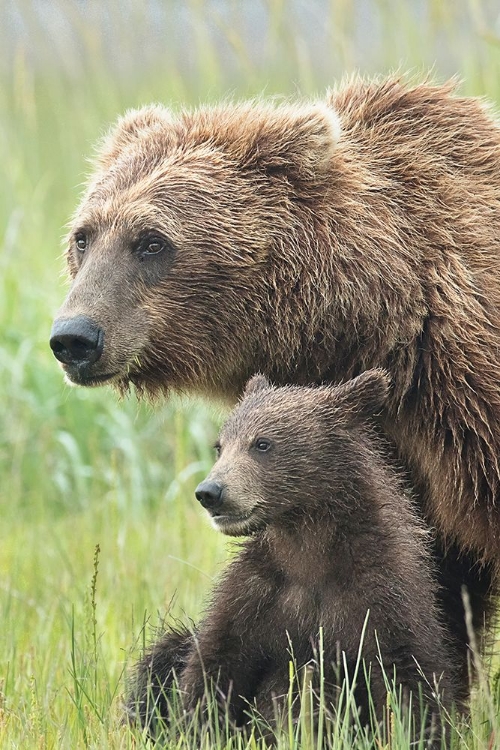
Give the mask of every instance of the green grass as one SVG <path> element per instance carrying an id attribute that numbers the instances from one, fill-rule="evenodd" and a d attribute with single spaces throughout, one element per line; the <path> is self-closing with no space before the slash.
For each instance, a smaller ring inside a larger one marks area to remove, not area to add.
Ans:
<path id="1" fill-rule="evenodd" d="M 432 68 L 438 79 L 456 73 L 464 78 L 463 90 L 500 102 L 500 40 L 495 34 L 495 2 L 430 0 L 425 11 L 414 11 L 415 4 L 390 0 L 295 3 L 271 0 L 260 3 L 158 2 L 154 19 L 142 3 L 43 3 L 43 17 L 29 1 L 4 4 L 1 17 L 16 20 L 17 36 L 5 21 L 0 28 L 0 165 L 0 516 L 0 748 L 123 748 L 143 746 L 143 741 L 120 724 L 125 673 L 166 613 L 195 618 L 226 553 L 224 541 L 209 528 L 193 497 L 193 488 L 209 468 L 219 411 L 197 402 L 173 400 L 154 409 L 130 399 L 121 403 L 107 390 L 83 391 L 66 387 L 47 343 L 53 314 L 65 295 L 61 242 L 64 226 L 76 204 L 94 141 L 124 108 L 159 100 L 176 107 L 229 95 L 239 98 L 260 94 L 315 94 L 355 69 L 379 75 L 395 69 L 421 72 Z M 475 700 L 469 728 L 463 728 L 462 747 L 486 748 L 489 736 L 488 705 L 484 685 Z M 397 720 L 389 746 L 406 747 Z M 345 747 L 345 735 L 333 733 L 332 747 Z M 299 746 L 300 740 L 283 738 L 282 747 Z M 105 8 L 106 29 L 99 22 L 98 7 Z M 244 747 L 240 738 L 231 746 Z"/>

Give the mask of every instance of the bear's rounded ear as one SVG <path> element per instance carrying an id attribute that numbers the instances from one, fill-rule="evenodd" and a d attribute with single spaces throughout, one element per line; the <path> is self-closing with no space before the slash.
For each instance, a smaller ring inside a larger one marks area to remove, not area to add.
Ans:
<path id="1" fill-rule="evenodd" d="M 162 105 L 150 105 L 142 108 L 128 111 L 120 118 L 98 145 L 95 161 L 100 168 L 107 168 L 130 145 L 147 134 L 156 133 L 165 133 L 173 121 L 172 112 Z"/>
<path id="2" fill-rule="evenodd" d="M 323 175 L 329 166 L 341 134 L 341 127 L 339 118 L 333 107 L 325 101 L 299 104 L 286 104 L 265 107 L 260 113 L 257 106 L 253 118 L 249 110 L 248 135 L 246 154 L 242 155 L 246 165 L 255 167 L 267 173 L 277 175 L 282 174 L 292 180 L 314 181 Z"/>
<path id="3" fill-rule="evenodd" d="M 388 399 L 391 381 L 389 374 L 384 369 L 371 369 L 341 385 L 328 388 L 330 403 L 335 409 L 337 415 L 345 418 L 348 422 L 371 417 L 381 410 Z"/>
<path id="4" fill-rule="evenodd" d="M 261 374 L 256 374 L 249 379 L 246 385 L 243 394 L 243 398 L 248 396 L 265 390 L 271 388 L 271 385 L 265 376 Z"/>

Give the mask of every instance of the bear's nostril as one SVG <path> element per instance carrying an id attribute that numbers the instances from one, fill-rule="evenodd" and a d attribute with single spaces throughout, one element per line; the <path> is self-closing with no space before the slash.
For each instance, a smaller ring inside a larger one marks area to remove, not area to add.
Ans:
<path id="1" fill-rule="evenodd" d="M 85 316 L 79 316 L 69 319 L 55 320 L 51 333 L 50 346 L 56 358 L 64 364 L 72 365 L 85 363 L 92 364 L 99 359 L 103 351 L 104 335 L 102 329 L 89 318 Z"/>
<path id="2" fill-rule="evenodd" d="M 199 484 L 195 491 L 195 496 L 204 508 L 212 510 L 218 507 L 222 504 L 222 491 L 223 489 L 221 485 L 215 482 L 205 480 Z"/>

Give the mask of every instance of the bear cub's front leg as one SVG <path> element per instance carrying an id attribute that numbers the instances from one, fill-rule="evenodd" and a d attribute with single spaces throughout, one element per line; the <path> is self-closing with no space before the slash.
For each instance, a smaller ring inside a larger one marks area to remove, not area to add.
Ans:
<path id="1" fill-rule="evenodd" d="M 127 717 L 130 722 L 140 719 L 140 724 L 153 735 L 157 732 L 158 720 L 164 721 L 169 717 L 173 690 L 185 668 L 186 662 L 193 648 L 194 634 L 188 629 L 183 627 L 177 630 L 172 630 L 164 634 L 162 638 L 147 651 L 137 665 L 129 682 L 129 695 L 126 707 Z"/>
<path id="2" fill-rule="evenodd" d="M 268 619 L 270 604 L 276 596 L 276 589 L 272 582 L 261 575 L 261 571 L 253 567 L 246 554 L 234 561 L 216 590 L 212 605 L 193 640 L 190 652 L 179 681 L 186 708 L 193 710 L 200 706 L 201 716 L 206 718 L 215 701 L 222 721 L 227 714 L 234 725 L 240 726 L 246 721 L 246 714 L 253 701 L 258 687 L 269 668 L 269 658 L 264 639 L 269 627 Z M 253 584 L 242 590 L 241 581 L 252 580 Z"/>

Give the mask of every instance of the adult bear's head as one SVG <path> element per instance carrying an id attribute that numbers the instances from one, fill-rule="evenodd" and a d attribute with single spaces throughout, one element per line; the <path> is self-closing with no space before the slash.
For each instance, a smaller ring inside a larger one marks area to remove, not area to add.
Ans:
<path id="1" fill-rule="evenodd" d="M 341 133 L 336 113 L 325 103 L 271 105 L 253 102 L 185 112 L 175 118 L 160 105 L 129 112 L 102 142 L 88 188 L 72 222 L 67 257 L 73 284 L 52 329 L 51 346 L 70 382 L 91 387 L 108 382 L 125 391 L 132 382 L 140 392 L 152 394 L 172 387 L 228 396 L 239 394 L 248 376 L 258 368 L 279 379 L 280 357 L 286 369 L 295 356 L 304 357 L 304 340 L 314 335 L 315 313 L 310 306 L 310 292 L 323 271 L 306 260 L 322 229 L 316 208 L 332 178 L 332 156 Z M 276 309 L 280 308 L 280 324 L 275 323 Z M 301 308 L 299 325 L 297 306 Z"/>

